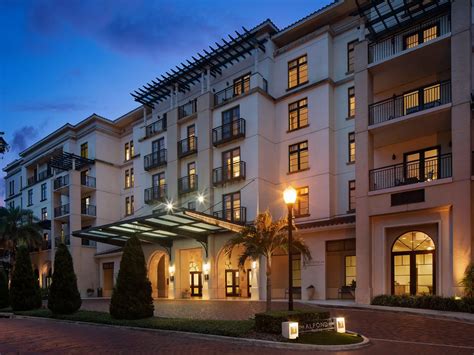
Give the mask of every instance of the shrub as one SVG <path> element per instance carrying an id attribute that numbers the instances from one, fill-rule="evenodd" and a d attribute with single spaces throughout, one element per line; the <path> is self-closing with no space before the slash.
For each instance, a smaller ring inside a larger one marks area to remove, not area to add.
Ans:
<path id="1" fill-rule="evenodd" d="M 72 258 L 67 247 L 61 242 L 56 251 L 54 265 L 54 272 L 52 278 L 52 282 L 48 294 L 48 307 L 53 313 L 60 314 L 70 314 L 75 312 L 80 308 L 82 301 L 77 286 L 77 279 L 74 271 Z"/>
<path id="2" fill-rule="evenodd" d="M 154 307 L 153 304 L 151 283 L 148 279 L 144 256 L 139 239 L 136 237 L 132 237 L 127 242 L 124 248 L 119 272 L 110 305 L 110 313 L 114 318 L 121 319 L 139 319 L 153 316 Z"/>
<path id="3" fill-rule="evenodd" d="M 273 333 L 277 334 L 281 334 L 281 322 L 292 321 L 302 323 L 309 323 L 318 321 L 323 319 L 327 319 L 330 317 L 330 313 L 326 311 L 314 310 L 296 310 L 292 311 L 272 311 L 255 314 L 255 322 L 257 332 Z"/>
<path id="4" fill-rule="evenodd" d="M 461 281 L 461 286 L 463 286 L 466 297 L 474 297 L 474 263 L 470 263 L 467 267 L 465 271 L 463 279 Z"/>
<path id="5" fill-rule="evenodd" d="M 460 300 L 452 297 L 445 297 L 433 295 L 419 295 L 415 296 L 405 295 L 398 296 L 394 295 L 378 295 L 372 299 L 371 305 L 390 306 L 412 308 L 430 309 L 435 310 L 457 312 L 467 312 L 474 313 L 474 297 L 465 297 Z"/>
<path id="6" fill-rule="evenodd" d="M 9 299 L 8 280 L 6 275 L 4 271 L 0 269 L 0 308 L 4 308 L 10 305 Z"/>
<path id="7" fill-rule="evenodd" d="M 29 253 L 26 247 L 22 246 L 17 249 L 17 255 L 11 281 L 10 294 L 10 303 L 14 311 L 29 310 L 41 307 L 42 304 L 41 295 L 37 279 L 35 279 L 30 258 Z"/>

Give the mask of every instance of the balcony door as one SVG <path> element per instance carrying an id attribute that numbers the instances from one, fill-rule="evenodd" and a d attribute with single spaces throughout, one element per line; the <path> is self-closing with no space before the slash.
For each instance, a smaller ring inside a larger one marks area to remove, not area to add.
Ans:
<path id="1" fill-rule="evenodd" d="M 154 153 L 163 150 L 165 147 L 164 137 L 162 137 L 152 142 L 152 152 Z"/>
<path id="2" fill-rule="evenodd" d="M 166 182 L 165 177 L 165 172 L 161 172 L 161 173 L 154 174 L 152 177 L 152 188 L 153 199 L 158 199 L 163 197 L 164 196 L 164 192 L 163 190 L 165 186 Z"/>
<path id="3" fill-rule="evenodd" d="M 234 136 L 238 135 L 239 129 L 237 122 L 240 117 L 240 106 L 235 107 L 230 109 L 222 112 L 222 140 L 229 139 Z"/>
<path id="4" fill-rule="evenodd" d="M 195 125 L 193 124 L 187 127 L 187 135 L 188 141 L 187 139 L 188 145 L 188 151 L 191 151 L 196 149 L 196 143 L 194 138 L 196 134 L 196 132 Z"/>
<path id="5" fill-rule="evenodd" d="M 422 150 L 406 153 L 404 156 L 405 178 L 407 182 L 416 182 L 429 181 L 438 179 L 439 165 L 439 147 L 432 148 L 429 148 Z"/>
<path id="6" fill-rule="evenodd" d="M 230 180 L 234 178 L 237 178 L 241 176 L 240 167 L 240 147 L 222 153 L 223 180 Z"/>
<path id="7" fill-rule="evenodd" d="M 242 220 L 241 211 L 241 198 L 240 191 L 232 193 L 223 195 L 223 216 L 226 220 L 234 222 L 238 222 Z"/>

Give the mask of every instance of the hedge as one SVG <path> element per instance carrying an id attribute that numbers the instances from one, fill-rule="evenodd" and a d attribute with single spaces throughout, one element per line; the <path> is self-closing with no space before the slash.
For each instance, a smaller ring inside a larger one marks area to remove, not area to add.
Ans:
<path id="1" fill-rule="evenodd" d="M 316 310 L 296 310 L 292 311 L 272 311 L 255 314 L 255 324 L 257 332 L 281 334 L 281 322 L 292 321 L 302 323 L 310 323 L 330 318 L 330 314 L 328 311 Z"/>
<path id="2" fill-rule="evenodd" d="M 375 297 L 374 297 L 371 303 L 372 305 L 400 307 L 413 308 L 428 309 L 444 311 L 474 313 L 474 297 L 465 297 L 460 299 L 456 299 L 453 297 L 445 297 L 433 295 L 419 295 L 415 296 L 405 295 L 397 296 L 399 295 L 380 295 Z"/>

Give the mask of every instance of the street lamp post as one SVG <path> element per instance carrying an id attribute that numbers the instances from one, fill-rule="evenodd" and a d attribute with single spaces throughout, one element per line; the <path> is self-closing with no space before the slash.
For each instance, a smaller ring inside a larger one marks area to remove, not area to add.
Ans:
<path id="1" fill-rule="evenodd" d="M 293 206 L 296 201 L 297 196 L 297 192 L 291 185 L 284 190 L 283 194 L 284 200 L 288 208 L 288 267 L 289 283 L 288 293 L 289 297 L 288 302 L 288 310 L 291 311 L 293 310 L 293 284 L 292 253 L 292 232 Z"/>

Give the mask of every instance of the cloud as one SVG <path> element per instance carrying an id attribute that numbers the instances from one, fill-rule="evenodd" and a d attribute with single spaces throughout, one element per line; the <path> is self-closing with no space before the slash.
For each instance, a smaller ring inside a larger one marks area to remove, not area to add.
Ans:
<path id="1" fill-rule="evenodd" d="M 28 125 L 26 125 L 14 131 L 12 141 L 8 143 L 10 144 L 11 150 L 18 153 L 22 151 L 28 146 L 30 142 L 35 140 L 39 136 L 39 132 L 38 128 Z"/>

